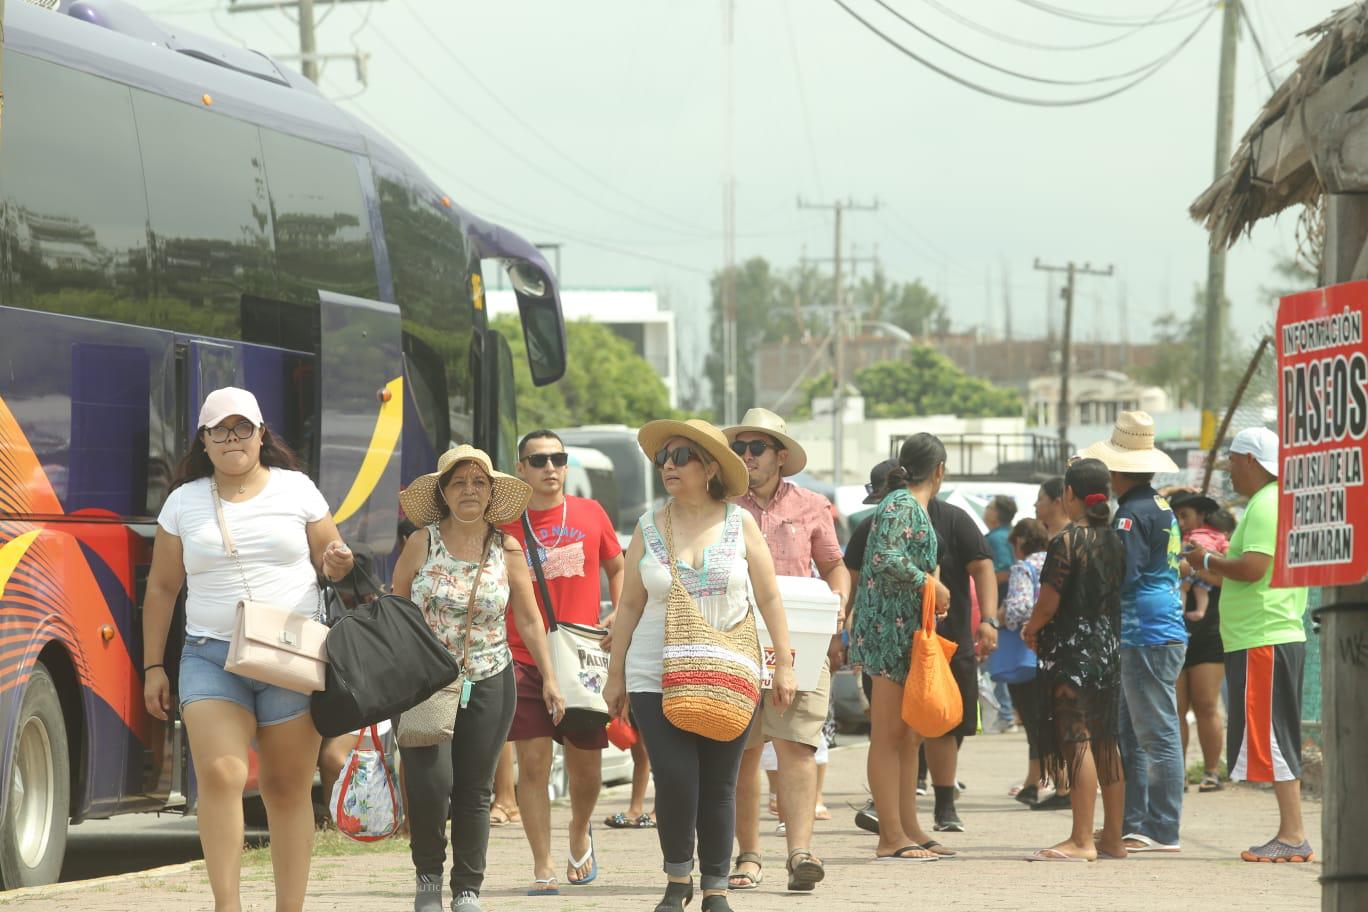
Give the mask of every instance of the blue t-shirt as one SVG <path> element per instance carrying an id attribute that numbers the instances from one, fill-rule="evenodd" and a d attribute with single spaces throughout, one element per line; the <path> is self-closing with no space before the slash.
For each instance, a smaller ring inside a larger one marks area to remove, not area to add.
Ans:
<path id="1" fill-rule="evenodd" d="M 1005 526 L 1000 526 L 988 532 L 986 538 L 992 558 L 995 572 L 1009 571 L 1016 559 L 1009 541 L 1009 529 Z"/>
<path id="2" fill-rule="evenodd" d="M 1181 551 L 1181 535 L 1178 523 L 1168 502 L 1148 484 L 1133 489 L 1121 498 L 1115 520 L 1115 527 L 1127 553 L 1126 571 L 1121 594 L 1122 615 L 1120 641 L 1122 647 L 1148 646 L 1174 642 L 1187 642 L 1188 636 L 1183 616 L 1183 603 L 1179 586 L 1178 568 Z"/>

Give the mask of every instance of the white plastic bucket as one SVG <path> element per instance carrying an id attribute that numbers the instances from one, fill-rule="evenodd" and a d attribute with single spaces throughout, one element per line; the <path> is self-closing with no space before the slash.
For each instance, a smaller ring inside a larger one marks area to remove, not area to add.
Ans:
<path id="1" fill-rule="evenodd" d="M 826 660 L 832 636 L 837 635 L 840 610 L 840 598 L 820 578 L 778 576 L 780 594 L 788 624 L 790 643 L 794 656 L 796 686 L 799 691 L 811 691 L 817 688 L 823 664 Z M 773 673 L 773 645 L 763 621 L 757 612 L 759 635 L 766 666 L 761 686 L 769 688 Z"/>

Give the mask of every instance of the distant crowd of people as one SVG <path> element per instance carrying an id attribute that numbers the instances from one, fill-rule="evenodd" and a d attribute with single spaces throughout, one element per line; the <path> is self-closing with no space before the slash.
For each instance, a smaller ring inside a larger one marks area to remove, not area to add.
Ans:
<path id="1" fill-rule="evenodd" d="M 630 805 L 602 825 L 656 831 L 666 885 L 656 912 L 681 912 L 699 890 L 703 912 L 726 912 L 731 896 L 766 884 L 759 821 L 767 792 L 787 843 L 782 873 L 788 891 L 812 892 L 828 874 L 814 837 L 814 820 L 829 815 L 821 797 L 834 671 L 848 664 L 860 673 L 869 703 L 868 802 L 855 821 L 878 835 L 870 857 L 888 862 L 934 862 L 965 850 L 939 842 L 966 829 L 956 806 L 958 752 L 978 728 L 979 668 L 988 668 L 1005 721 L 1025 729 L 1028 768 L 1013 797 L 1036 808 L 1071 807 L 1074 823 L 1066 839 L 1025 856 L 1035 862 L 1082 862 L 1139 852 L 1180 853 L 1188 709 L 1196 716 L 1204 792 L 1221 789 L 1222 688 L 1228 691 L 1224 748 L 1230 779 L 1273 783 L 1280 815 L 1275 837 L 1240 853 L 1246 861 L 1305 862 L 1313 856 L 1300 815 L 1300 719 L 1306 591 L 1269 586 L 1277 546 L 1278 438 L 1263 428 L 1241 430 L 1230 443 L 1229 478 L 1246 505 L 1238 522 L 1214 500 L 1191 490 L 1156 490 L 1155 477 L 1178 469 L 1154 444 L 1153 420 L 1142 412 L 1122 413 L 1110 438 L 1078 453 L 1062 476 L 1042 484 L 1030 519 L 1007 497 L 994 498 L 979 521 L 941 496 L 948 454 L 935 435 L 917 434 L 871 471 L 866 501 L 873 508 L 841 549 L 827 499 L 792 482 L 808 459 L 780 416 L 759 408 L 724 430 L 698 419 L 650 421 L 637 436 L 669 499 L 639 518 L 625 552 L 600 505 L 565 493 L 567 452 L 555 432 L 535 430 L 520 440 L 516 476 L 498 471 L 486 453 L 466 445 L 448 451 L 400 496 L 411 529 L 392 573 L 393 592 L 419 604 L 432 632 L 461 664 L 466 685 L 449 744 L 401 749 L 417 912 L 459 912 L 480 912 L 490 828 L 522 823 L 531 854 L 530 897 L 593 885 L 601 873 L 593 834 L 607 731 L 569 727 L 548 643 L 549 619 L 605 629 L 609 663 L 603 696 L 613 717 L 639 733 Z M 354 565 L 320 493 L 266 426 L 252 393 L 224 388 L 205 399 L 194 446 L 161 515 L 145 610 L 146 655 L 162 656 L 181 583 L 189 585 L 178 695 L 200 785 L 199 828 L 217 910 L 236 911 L 249 747 L 256 743 L 280 911 L 303 908 L 314 828 L 309 792 L 317 757 L 332 777 L 346 760 L 347 738 L 322 743 L 302 695 L 224 669 L 242 586 L 305 614 L 316 611 L 320 578 L 342 579 Z M 959 725 L 926 739 L 903 720 L 904 686 L 925 606 L 953 648 L 948 664 L 963 705 Z M 782 591 L 787 577 L 822 579 L 838 607 L 816 682 L 799 691 Z M 548 788 L 557 744 L 564 759 L 571 813 L 565 867 L 554 861 Z M 161 662 L 146 669 L 147 710 L 165 719 L 173 693 Z M 757 612 L 774 649 L 768 670 L 756 646 Z M 930 833 L 919 820 L 918 795 L 934 794 Z M 606 578 L 611 607 L 602 611 L 600 576 Z M 229 523 L 238 549 L 224 547 Z"/>

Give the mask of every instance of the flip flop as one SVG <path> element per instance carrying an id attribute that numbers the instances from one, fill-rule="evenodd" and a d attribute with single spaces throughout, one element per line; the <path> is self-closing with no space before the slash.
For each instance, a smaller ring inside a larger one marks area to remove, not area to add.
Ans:
<path id="1" fill-rule="evenodd" d="M 947 847 L 935 840 L 931 840 L 926 843 L 920 845 L 922 849 L 932 852 L 936 855 L 943 858 L 950 858 L 958 856 L 958 852 Z"/>
<path id="2" fill-rule="evenodd" d="M 1052 848 L 1045 848 L 1037 851 L 1031 855 L 1025 857 L 1025 860 L 1029 862 L 1035 861 L 1044 862 L 1069 862 L 1086 863 L 1088 859 L 1072 856 L 1065 853 L 1060 850 Z"/>
<path id="3" fill-rule="evenodd" d="M 1162 844 L 1140 833 L 1132 833 L 1124 836 L 1123 841 L 1127 843 L 1128 852 L 1135 853 L 1154 853 L 1175 854 L 1181 851 L 1181 844 Z M 1139 843 L 1133 846 L 1128 843 Z"/>
<path id="4" fill-rule="evenodd" d="M 832 819 L 829 810 L 825 804 L 818 804 L 815 809 L 814 818 L 817 820 L 828 820 Z"/>
<path id="5" fill-rule="evenodd" d="M 597 878 L 599 871 L 596 856 L 592 826 L 589 826 L 589 849 L 583 857 L 576 859 L 571 855 L 568 859 L 567 880 L 570 885 L 577 886 L 582 886 L 590 884 Z M 591 863 L 590 873 L 581 879 L 574 878 L 574 872 L 583 867 L 587 863 Z"/>
<path id="6" fill-rule="evenodd" d="M 922 845 L 913 844 L 900 848 L 890 855 L 884 856 L 876 856 L 876 861 L 885 862 L 891 861 L 912 862 L 932 862 L 940 860 L 940 855 L 933 853 L 922 855 L 914 855 L 909 853 L 927 851 Z"/>
<path id="7" fill-rule="evenodd" d="M 510 809 L 500 804 L 496 803 L 491 805 L 490 816 L 490 823 L 491 827 L 501 827 L 507 825 L 520 819 L 519 812 L 515 809 Z"/>
<path id="8" fill-rule="evenodd" d="M 560 895 L 557 881 L 555 877 L 541 878 L 533 880 L 533 885 L 527 892 L 527 896 L 555 896 Z"/>
<path id="9" fill-rule="evenodd" d="M 1098 861 L 1124 861 L 1128 859 L 1130 855 L 1124 856 L 1113 855 L 1099 848 L 1097 850 Z"/>

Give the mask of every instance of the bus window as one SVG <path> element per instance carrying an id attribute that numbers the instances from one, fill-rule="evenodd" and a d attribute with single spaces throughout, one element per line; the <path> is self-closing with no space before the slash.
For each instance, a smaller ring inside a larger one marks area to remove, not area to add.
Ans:
<path id="1" fill-rule="evenodd" d="M 260 132 L 265 157 L 277 251 L 277 266 L 284 297 L 311 308 L 316 306 L 318 289 L 369 299 L 379 298 L 369 218 L 362 194 L 357 168 L 351 153 L 263 128 Z"/>
<path id="2" fill-rule="evenodd" d="M 119 84 L 7 50 L 5 58 L 4 142 L 0 150 L 0 189 L 4 203 L 4 239 L 10 282 L 5 304 L 23 308 L 155 326 L 167 325 L 149 306 L 147 207 L 129 89 Z"/>
<path id="3" fill-rule="evenodd" d="M 158 305 L 167 309 L 166 327 L 187 334 L 226 339 L 243 339 L 239 303 L 242 292 L 269 297 L 276 294 L 274 242 L 258 128 L 197 106 L 142 92 L 134 92 L 133 101 L 144 163 L 154 250 Z"/>
<path id="4" fill-rule="evenodd" d="M 449 440 L 434 443 L 436 452 L 443 452 L 451 443 L 474 442 L 474 385 L 472 369 L 473 307 L 468 288 L 467 266 L 469 259 L 466 241 L 460 227 L 435 196 L 416 189 L 406 179 L 377 167 L 377 183 L 396 300 L 402 311 L 404 332 L 427 349 L 444 369 L 447 419 Z M 420 347 L 410 345 L 407 350 L 416 351 Z"/>

